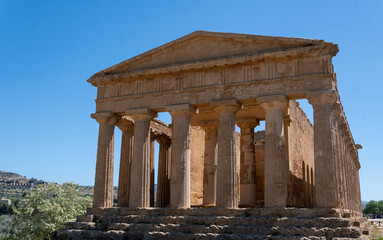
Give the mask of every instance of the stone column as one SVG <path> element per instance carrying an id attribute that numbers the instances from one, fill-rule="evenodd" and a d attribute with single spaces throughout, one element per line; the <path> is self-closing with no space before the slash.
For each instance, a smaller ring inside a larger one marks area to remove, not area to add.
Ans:
<path id="1" fill-rule="evenodd" d="M 157 196 L 156 207 L 165 207 L 170 204 L 170 175 L 168 167 L 170 163 L 171 149 L 171 140 L 168 136 L 161 135 L 156 138 L 159 143 L 159 162 L 158 171 L 157 192 Z"/>
<path id="2" fill-rule="evenodd" d="M 238 208 L 238 180 L 237 167 L 236 144 L 235 115 L 235 114 L 240 108 L 238 101 L 218 101 L 220 102 L 213 103 L 212 106 L 217 106 L 215 110 L 219 113 L 218 122 L 218 148 L 217 171 L 217 182 L 216 203 L 216 207 L 231 208 Z"/>
<path id="3" fill-rule="evenodd" d="M 356 175 L 356 181 L 357 197 L 357 204 L 358 202 L 357 211 L 360 213 L 362 213 L 362 209 L 361 196 L 360 187 L 360 183 L 359 172 L 360 166 L 361 165 L 357 166 Z"/>
<path id="4" fill-rule="evenodd" d="M 133 153 L 130 190 L 131 190 L 130 194 L 129 207 L 150 207 L 150 122 L 156 115 L 154 112 L 148 109 L 138 109 L 127 112 L 127 114 L 131 114 L 131 116 L 135 122 L 134 125 L 134 136 Z"/>
<path id="5" fill-rule="evenodd" d="M 109 113 L 95 113 L 90 116 L 95 119 L 100 124 L 99 129 L 98 143 L 97 158 L 95 179 L 94 192 L 93 203 L 93 207 L 113 207 L 113 175 L 114 153 L 114 133 L 115 125 L 119 118 L 115 114 L 107 112 Z"/>
<path id="6" fill-rule="evenodd" d="M 154 207 L 155 191 L 154 187 L 155 185 L 155 163 L 155 135 L 152 133 L 151 132 L 150 139 L 150 207 Z"/>
<path id="7" fill-rule="evenodd" d="M 264 206 L 264 161 L 265 143 L 264 139 L 261 139 L 256 141 L 255 148 L 255 152 L 256 172 L 256 189 L 257 194 L 256 197 L 257 201 L 257 205 Z"/>
<path id="8" fill-rule="evenodd" d="M 264 196 L 265 200 L 265 207 L 285 207 L 287 199 L 287 162 L 285 151 L 284 123 L 283 112 L 287 106 L 288 102 L 286 97 L 281 95 L 277 95 L 275 96 L 270 96 L 262 97 L 257 99 L 265 110 L 266 129 L 265 130 L 265 192 Z"/>
<path id="9" fill-rule="evenodd" d="M 195 108 L 187 104 L 170 106 L 167 109 L 172 116 L 173 127 L 172 142 L 172 162 L 170 186 L 170 198 L 171 207 L 180 208 L 190 208 L 190 118 L 195 112 Z"/>
<path id="10" fill-rule="evenodd" d="M 117 203 L 117 207 L 129 207 L 130 184 L 131 172 L 131 165 L 133 153 L 133 146 L 134 126 L 132 121 L 126 118 L 122 118 L 117 124 L 122 132 L 121 149 L 120 159 L 119 178 L 118 188 Z"/>
<path id="11" fill-rule="evenodd" d="M 316 207 L 336 208 L 340 207 L 339 196 L 337 185 L 336 153 L 337 149 L 335 148 L 336 144 L 333 137 L 333 133 L 335 126 L 334 118 L 332 112 L 333 105 L 337 99 L 335 91 L 317 91 L 315 92 L 311 92 L 306 95 L 310 103 L 313 107 L 314 113 L 314 151 L 316 194 Z"/>
<path id="12" fill-rule="evenodd" d="M 342 186 L 344 181 L 342 173 L 342 169 L 344 165 L 342 162 L 341 149 L 341 142 L 340 138 L 341 134 L 341 130 L 340 125 L 341 125 L 343 121 L 342 114 L 342 109 L 341 105 L 339 101 L 336 101 L 335 104 L 332 104 L 332 108 L 333 124 L 334 124 L 332 134 L 332 138 L 334 142 L 334 149 L 338 149 L 334 151 L 335 165 L 335 169 L 337 169 L 336 174 L 337 189 L 339 206 L 341 208 L 345 208 L 345 199 L 344 195 L 345 193 L 343 190 L 343 186 Z"/>
<path id="13" fill-rule="evenodd" d="M 204 121 L 199 124 L 204 129 L 205 133 L 205 143 L 204 162 L 203 185 L 203 206 L 214 206 L 216 202 L 216 188 L 217 176 L 216 172 L 217 164 L 217 150 L 218 128 L 218 121 L 210 120 L 212 121 Z"/>
<path id="14" fill-rule="evenodd" d="M 241 118 L 237 120 L 237 125 L 241 128 L 240 155 L 240 194 L 240 205 L 243 207 L 254 207 L 256 204 L 256 167 L 255 156 L 254 133 L 254 128 L 259 125 L 259 121 L 255 118 Z"/>

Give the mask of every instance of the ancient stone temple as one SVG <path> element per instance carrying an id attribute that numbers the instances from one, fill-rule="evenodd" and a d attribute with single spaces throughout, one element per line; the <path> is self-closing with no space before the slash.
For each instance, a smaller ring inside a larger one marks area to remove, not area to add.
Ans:
<path id="1" fill-rule="evenodd" d="M 67 224 L 67 228 L 54 233 L 52 239 L 307 239 L 369 239 L 368 227 L 362 217 L 359 175 L 358 145 L 354 141 L 340 99 L 332 59 L 338 52 L 338 45 L 320 40 L 197 31 L 94 74 L 88 81 L 97 88 L 96 111 L 92 116 L 99 124 L 98 144 L 93 207 L 75 222 Z M 119 129 L 122 133 L 121 152 L 118 183 L 113 183 L 114 149 L 114 132 Z M 314 122 L 310 122 L 298 103 L 298 99 L 307 99 L 313 108 Z M 170 125 L 155 119 L 162 112 L 169 112 L 173 121 Z M 118 184 L 117 206 L 113 206 L 113 186 Z M 154 143 L 159 143 L 158 166 L 155 166 Z M 154 171 L 158 171 L 157 192 L 154 188 Z M 265 121 L 265 131 L 259 131 L 256 126 Z"/>

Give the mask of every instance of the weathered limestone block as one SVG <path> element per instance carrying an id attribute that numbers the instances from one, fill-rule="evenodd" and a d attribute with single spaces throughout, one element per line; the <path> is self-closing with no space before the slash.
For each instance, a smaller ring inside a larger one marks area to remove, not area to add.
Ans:
<path id="1" fill-rule="evenodd" d="M 190 177 L 191 181 L 190 192 L 191 196 L 190 197 L 190 205 L 203 205 L 203 190 L 204 158 L 204 153 L 205 147 L 203 143 L 205 138 L 205 133 L 201 127 L 197 126 L 191 126 L 190 133 L 190 147 L 191 151 L 190 156 Z"/>
<path id="2" fill-rule="evenodd" d="M 119 117 L 111 113 L 95 113 L 97 114 L 92 114 L 92 118 L 95 118 L 100 125 L 99 130 L 97 158 L 95 179 L 94 194 L 93 203 L 93 207 L 113 207 L 113 175 L 114 153 L 114 131 L 116 122 L 119 120 Z"/>
<path id="3" fill-rule="evenodd" d="M 261 102 L 261 106 L 265 109 L 266 115 L 265 146 L 265 192 L 264 194 L 266 207 L 282 207 L 286 206 L 287 194 L 287 166 L 285 150 L 284 124 L 283 117 L 283 111 L 287 105 L 287 100 L 285 96 L 279 95 L 278 96 L 274 96 L 258 98 L 258 102 Z"/>
<path id="4" fill-rule="evenodd" d="M 288 175 L 289 182 L 288 187 L 288 206 L 299 207 L 313 207 L 313 183 L 311 180 L 311 174 L 314 170 L 314 133 L 312 124 L 298 104 L 295 100 L 289 100 L 288 115 L 285 115 L 285 134 L 287 143 L 287 150 L 289 166 L 288 167 L 289 170 Z"/>
<path id="5" fill-rule="evenodd" d="M 256 168 L 255 157 L 254 134 L 254 128 L 259 125 L 259 121 L 255 118 L 241 118 L 237 120 L 237 125 L 241 128 L 240 157 L 240 205 L 249 207 L 256 205 Z"/>
<path id="6" fill-rule="evenodd" d="M 205 121 L 200 123 L 205 132 L 205 144 L 204 159 L 203 182 L 203 206 L 214 206 L 216 201 L 217 176 L 216 172 L 217 168 L 218 132 L 218 121 L 210 120 L 212 121 Z"/>

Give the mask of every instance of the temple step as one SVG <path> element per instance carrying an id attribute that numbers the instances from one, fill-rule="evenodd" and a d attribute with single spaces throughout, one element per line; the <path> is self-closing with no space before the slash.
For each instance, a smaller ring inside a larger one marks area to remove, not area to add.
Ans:
<path id="1" fill-rule="evenodd" d="M 331 209 L 301 209 L 285 208 L 263 209 L 169 209 L 147 209 L 112 208 L 108 209 L 90 209 L 87 215 L 79 216 L 76 222 L 67 223 L 66 229 L 55 232 L 51 238 L 56 240 L 83 239 L 203 239 L 340 239 L 368 239 L 368 221 L 348 211 Z"/>
<path id="2" fill-rule="evenodd" d="M 216 225 L 205 225 L 183 224 L 161 224 L 139 223 L 128 224 L 126 223 L 117 223 L 107 224 L 103 223 L 95 224 L 90 224 L 87 226 L 83 223 L 75 223 L 71 224 L 68 224 L 67 229 L 86 230 L 96 230 L 108 232 L 111 231 L 115 231 L 123 233 L 134 233 L 139 232 L 143 233 L 150 232 L 167 232 L 174 233 L 172 232 L 191 233 L 198 233 L 233 234 L 258 235 L 271 235 L 294 236 L 320 236 L 343 237 L 359 237 L 361 234 L 357 228 L 349 227 L 340 227 L 336 228 L 328 227 L 320 228 L 310 227 L 312 228 L 304 227 L 297 227 L 293 225 L 283 227 L 273 226 L 275 227 L 267 226 L 248 226 Z"/>
<path id="3" fill-rule="evenodd" d="M 255 225 L 260 226 L 286 226 L 309 227 L 324 227 L 328 226 L 337 227 L 349 227 L 356 225 L 348 219 L 343 219 L 332 217 L 327 218 L 323 217 L 309 219 L 305 218 L 289 217 L 268 217 L 260 216 L 256 217 L 254 216 L 250 217 L 238 216 L 187 216 L 189 217 L 181 216 L 163 216 L 157 215 L 153 216 L 147 215 L 130 215 L 126 216 L 103 216 L 100 220 L 101 222 L 112 223 L 142 223 L 165 224 L 178 224 L 183 223 L 201 225 L 210 225 L 253 226 Z"/>

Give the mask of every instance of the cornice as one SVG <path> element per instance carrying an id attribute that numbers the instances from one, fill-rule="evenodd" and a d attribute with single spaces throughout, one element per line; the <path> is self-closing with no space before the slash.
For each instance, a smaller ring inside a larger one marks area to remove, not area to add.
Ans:
<path id="1" fill-rule="evenodd" d="M 201 61 L 187 62 L 158 67 L 153 67 L 137 69 L 114 74 L 96 74 L 87 80 L 90 83 L 94 86 L 100 84 L 111 83 L 125 79 L 155 75 L 166 74 L 186 71 L 190 71 L 202 69 L 206 70 L 212 68 L 227 67 L 231 65 L 246 64 L 271 60 L 271 61 L 282 60 L 288 58 L 317 57 L 324 55 L 331 55 L 334 45 L 326 44 L 321 45 L 300 47 L 296 47 L 285 50 L 260 52 L 243 55 L 237 55 L 213 59 L 209 59 Z"/>

